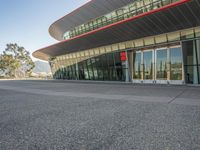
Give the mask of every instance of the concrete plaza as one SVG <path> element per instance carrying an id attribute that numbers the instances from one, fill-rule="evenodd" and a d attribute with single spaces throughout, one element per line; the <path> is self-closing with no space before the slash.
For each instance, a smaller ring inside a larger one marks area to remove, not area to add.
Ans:
<path id="1" fill-rule="evenodd" d="M 122 84 L 73 81 L 28 81 L 0 81 L 0 149 L 4 150 L 29 149 L 50 149 L 54 150 L 73 149 L 81 150 L 96 149 L 111 149 L 116 150 L 120 149 L 155 150 L 200 150 L 200 87 L 188 86 L 149 85 Z"/>

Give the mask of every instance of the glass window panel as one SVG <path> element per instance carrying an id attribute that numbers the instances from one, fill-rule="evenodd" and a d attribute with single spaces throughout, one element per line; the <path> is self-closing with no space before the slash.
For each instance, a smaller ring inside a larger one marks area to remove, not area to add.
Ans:
<path id="1" fill-rule="evenodd" d="M 144 79 L 147 80 L 152 80 L 153 78 L 153 62 L 152 55 L 152 51 L 144 51 L 143 56 L 143 60 L 144 66 L 143 70 L 144 74 Z"/>
<path id="2" fill-rule="evenodd" d="M 141 67 L 141 52 L 135 52 L 137 53 L 133 53 L 133 79 L 141 79 L 141 72 L 142 74 Z"/>
<path id="3" fill-rule="evenodd" d="M 88 75 L 89 73 L 90 80 L 94 80 L 93 68 L 92 63 L 90 59 L 86 60 L 88 71 Z"/>
<path id="4" fill-rule="evenodd" d="M 100 60 L 102 64 L 103 73 L 104 79 L 105 80 L 109 80 L 109 72 L 108 67 L 107 54 L 102 55 L 100 56 Z"/>
<path id="5" fill-rule="evenodd" d="M 115 65 L 115 69 L 116 79 L 118 81 L 122 81 L 123 79 L 123 71 L 121 62 L 120 57 L 120 53 L 118 52 L 114 53 L 113 53 Z"/>
<path id="6" fill-rule="evenodd" d="M 199 39 L 195 41 L 197 42 L 196 43 L 197 55 L 198 64 L 200 65 L 200 39 Z"/>
<path id="7" fill-rule="evenodd" d="M 163 49 L 161 50 L 157 50 L 156 53 L 156 76 L 158 80 L 167 80 L 167 49 Z"/>
<path id="8" fill-rule="evenodd" d="M 183 66 L 182 62 L 183 60 L 182 56 L 182 52 L 181 47 L 178 47 L 174 48 L 170 48 L 170 52 L 171 64 L 170 76 L 171 80 L 182 80 L 182 64 Z"/>
<path id="9" fill-rule="evenodd" d="M 83 60 L 84 71 L 85 79 L 88 80 L 90 79 L 90 75 L 88 70 L 87 61 L 86 59 L 84 62 Z"/>
<path id="10" fill-rule="evenodd" d="M 96 65 L 96 59 L 95 58 L 91 58 L 90 61 L 91 61 L 91 65 L 93 68 L 92 67 L 93 73 L 93 78 L 94 80 L 98 80 L 98 69 Z"/>
<path id="11" fill-rule="evenodd" d="M 99 56 L 93 59 L 95 59 L 95 66 L 98 72 L 98 78 L 99 80 L 103 80 L 104 79 L 104 75 L 102 74 L 104 74 L 102 65 L 101 60 L 101 56 Z"/>

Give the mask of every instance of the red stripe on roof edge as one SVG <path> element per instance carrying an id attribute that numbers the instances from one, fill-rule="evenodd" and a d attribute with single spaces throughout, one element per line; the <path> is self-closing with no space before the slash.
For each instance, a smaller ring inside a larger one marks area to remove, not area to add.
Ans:
<path id="1" fill-rule="evenodd" d="M 160 11 L 165 10 L 179 5 L 192 1 L 190 0 L 180 0 L 180 1 L 172 3 L 172 4 L 167 5 L 160 8 L 154 9 L 156 10 L 151 10 L 151 11 L 140 14 L 136 16 L 134 16 L 130 18 L 114 23 L 111 24 L 97 29 L 91 31 L 80 35 L 74 37 L 69 39 L 64 40 L 55 44 L 53 44 L 49 46 L 45 47 L 35 51 L 34 53 L 38 52 L 36 51 L 41 51 L 41 50 L 55 46 L 61 43 L 65 43 L 65 42 L 69 41 L 82 37 L 86 36 L 99 31 L 104 30 L 113 26 L 114 26 L 127 22 L 137 19 L 147 16 Z M 92 1 L 94 0 L 90 0 Z"/>

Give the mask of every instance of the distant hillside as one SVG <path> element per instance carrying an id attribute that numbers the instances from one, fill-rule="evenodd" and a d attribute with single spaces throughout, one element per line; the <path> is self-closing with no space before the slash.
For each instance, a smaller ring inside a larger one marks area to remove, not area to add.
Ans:
<path id="1" fill-rule="evenodd" d="M 33 70 L 34 73 L 44 72 L 48 73 L 52 71 L 51 70 L 49 64 L 50 63 L 40 61 L 36 61 L 34 62 L 35 64 L 35 68 Z"/>

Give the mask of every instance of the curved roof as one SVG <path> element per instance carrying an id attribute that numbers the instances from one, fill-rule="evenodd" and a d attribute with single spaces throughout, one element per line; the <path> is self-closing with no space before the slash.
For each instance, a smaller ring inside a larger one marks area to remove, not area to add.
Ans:
<path id="1" fill-rule="evenodd" d="M 33 53 L 33 56 L 37 57 L 37 58 L 46 60 L 47 56 L 55 57 L 61 55 L 65 54 L 93 48 L 97 47 L 111 44 L 136 39 L 149 36 L 157 35 L 178 30 L 199 26 L 200 26 L 200 1 L 194 0 L 182 0 L 171 4 L 155 10 L 135 16 L 126 20 L 121 21 L 92 31 L 64 41 L 58 43 L 41 49 Z"/>
<path id="2" fill-rule="evenodd" d="M 73 28 L 80 25 L 85 23 L 93 19 L 97 18 L 110 12 L 114 10 L 124 6 L 128 4 L 129 3 L 134 2 L 131 0 L 91 0 L 84 5 L 78 8 L 72 12 L 61 18 L 53 23 L 49 28 L 49 32 L 52 37 L 60 41 L 64 40 L 63 39 L 63 34 Z"/>

